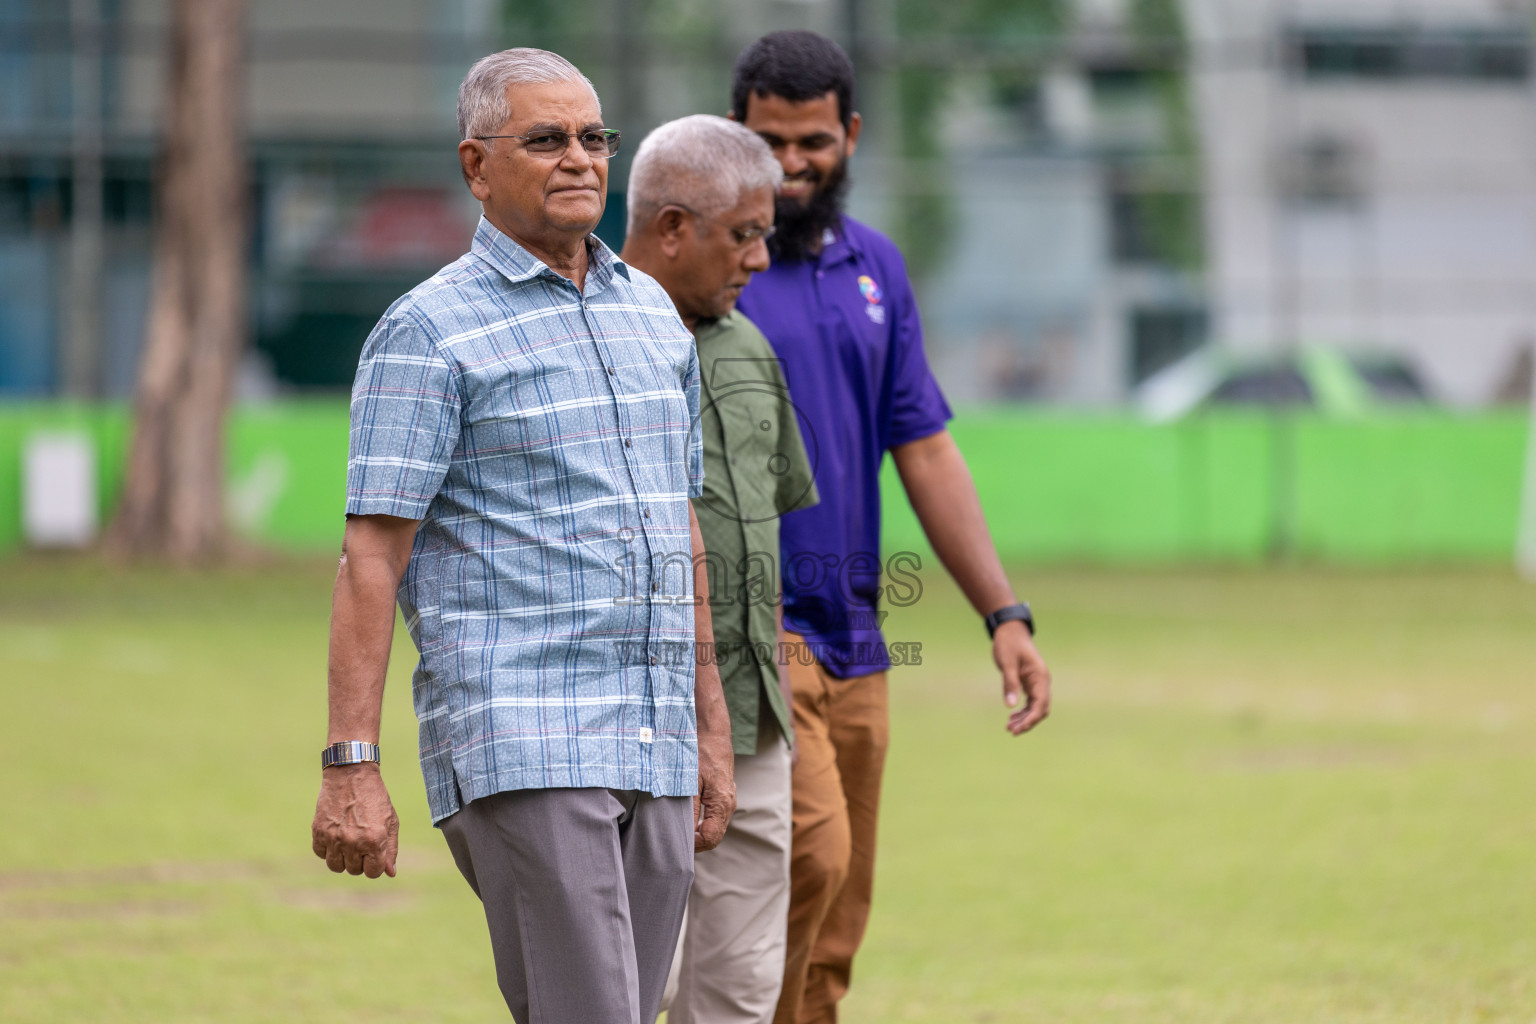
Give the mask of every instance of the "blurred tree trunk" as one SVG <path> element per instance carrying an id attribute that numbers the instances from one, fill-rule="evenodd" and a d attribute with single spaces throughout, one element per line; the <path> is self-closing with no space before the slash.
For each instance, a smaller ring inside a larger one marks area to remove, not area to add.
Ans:
<path id="1" fill-rule="evenodd" d="M 166 134 L 160 172 L 153 281 L 136 398 L 133 439 L 123 496 L 111 534 L 111 546 L 125 556 L 167 557 L 182 564 L 216 559 L 227 550 L 223 489 L 225 419 L 246 328 L 247 173 L 245 155 L 243 30 L 246 0 L 173 0 L 168 90 L 165 105 Z"/>

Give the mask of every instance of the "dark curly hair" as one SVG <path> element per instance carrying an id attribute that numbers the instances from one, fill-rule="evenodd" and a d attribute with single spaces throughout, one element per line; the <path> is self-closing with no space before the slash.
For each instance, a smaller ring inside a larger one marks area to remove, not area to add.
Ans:
<path id="1" fill-rule="evenodd" d="M 812 100 L 833 92 L 837 99 L 840 119 L 845 129 L 850 125 L 853 110 L 854 67 L 846 52 L 835 42 L 812 31 L 787 30 L 767 34 L 746 47 L 738 57 L 734 68 L 732 90 L 732 113 L 737 120 L 746 121 L 748 100 L 752 94 L 774 95 L 793 102 Z"/>

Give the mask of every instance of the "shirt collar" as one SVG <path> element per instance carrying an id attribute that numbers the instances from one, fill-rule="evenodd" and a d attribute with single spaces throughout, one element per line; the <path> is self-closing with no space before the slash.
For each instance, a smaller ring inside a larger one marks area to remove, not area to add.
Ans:
<path id="1" fill-rule="evenodd" d="M 477 227 L 470 252 L 482 259 L 514 284 L 542 275 L 568 281 L 482 216 Z M 629 269 L 600 238 L 592 234 L 588 237 L 589 265 L 587 276 L 587 293 L 592 294 L 607 288 L 616 272 L 629 281 Z"/>
<path id="2" fill-rule="evenodd" d="M 840 224 L 838 229 L 828 228 L 824 230 L 818 262 L 820 267 L 826 268 L 847 260 L 853 259 L 862 251 L 856 242 L 851 239 L 844 225 Z"/>

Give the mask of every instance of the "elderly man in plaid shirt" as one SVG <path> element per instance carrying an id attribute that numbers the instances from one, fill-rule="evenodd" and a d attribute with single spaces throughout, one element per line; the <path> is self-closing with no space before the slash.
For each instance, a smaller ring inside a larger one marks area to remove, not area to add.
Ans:
<path id="1" fill-rule="evenodd" d="M 429 806 L 462 873 L 484 904 L 501 990 L 519 1024 L 647 1024 L 656 1018 L 691 881 L 693 853 L 719 843 L 735 803 L 729 718 L 714 664 L 694 664 L 693 637 L 711 634 L 707 586 L 692 570 L 703 544 L 688 499 L 701 493 L 700 381 L 693 339 L 658 283 L 623 263 L 591 234 L 601 215 L 618 133 L 604 126 L 594 89 L 572 64 L 543 50 L 516 49 L 489 56 L 470 69 L 458 96 L 461 170 L 484 213 L 469 253 L 393 304 L 366 343 L 354 386 L 344 545 L 333 601 L 329 674 L 329 734 L 313 831 L 313 848 L 335 872 L 394 875 L 398 822 L 379 772 L 377 740 L 396 598 L 420 653 L 412 685 Z"/>

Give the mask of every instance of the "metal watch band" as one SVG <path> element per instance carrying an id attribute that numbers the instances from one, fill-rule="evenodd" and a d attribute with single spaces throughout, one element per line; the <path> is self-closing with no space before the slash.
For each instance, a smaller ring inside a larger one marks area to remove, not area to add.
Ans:
<path id="1" fill-rule="evenodd" d="M 1026 601 L 1013 605 L 1007 606 L 992 613 L 985 618 L 985 623 L 989 637 L 994 637 L 997 628 L 1006 621 L 1022 621 L 1032 637 L 1035 633 L 1035 625 L 1030 607 Z"/>
<path id="2" fill-rule="evenodd" d="M 380 759 L 379 744 L 359 741 L 343 741 L 331 745 L 322 750 L 322 769 L 335 766 L 369 762 L 378 763 Z"/>

